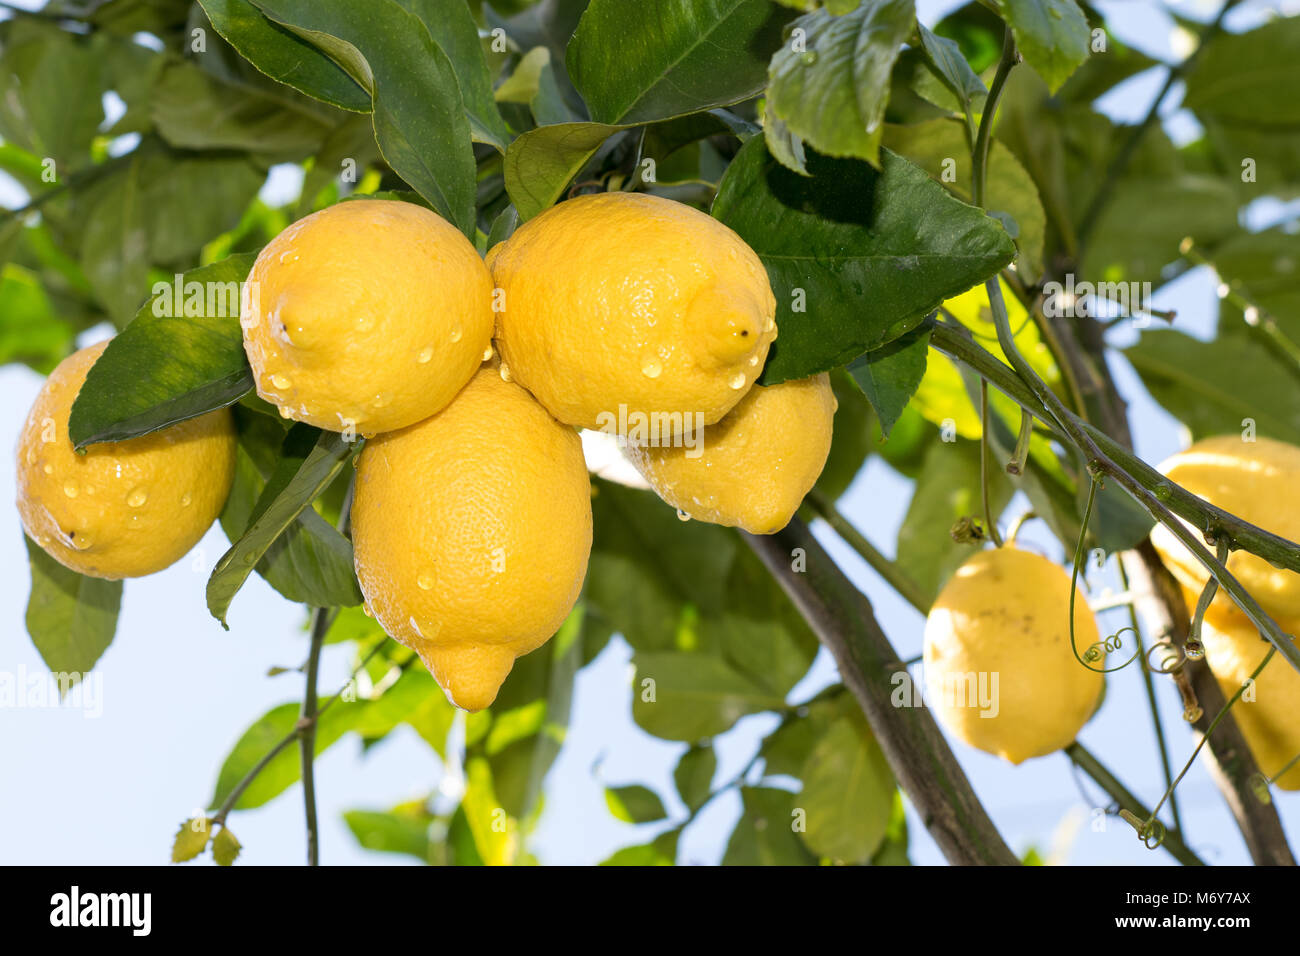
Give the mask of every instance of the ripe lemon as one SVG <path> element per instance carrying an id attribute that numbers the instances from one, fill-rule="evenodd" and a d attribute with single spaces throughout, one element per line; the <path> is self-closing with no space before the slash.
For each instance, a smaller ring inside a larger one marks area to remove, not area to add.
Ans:
<path id="1" fill-rule="evenodd" d="M 84 575 L 109 579 L 145 576 L 165 568 L 182 558 L 206 532 L 222 509 L 234 478 L 236 439 L 230 410 L 220 409 L 135 439 L 91 445 L 83 456 L 75 453 L 67 431 L 69 413 L 91 367 L 108 344 L 103 342 L 74 353 L 58 365 L 42 387 L 20 433 L 17 456 L 18 509 L 25 531 L 37 544 L 62 564 Z"/>
<path id="2" fill-rule="evenodd" d="M 1241 699 L 1233 706 L 1232 711 L 1262 772 L 1271 777 L 1282 769 L 1300 750 L 1300 674 L 1281 656 L 1275 654 Z M 1230 698 L 1250 677 L 1263 660 L 1271 646 L 1249 622 L 1242 624 L 1239 619 L 1227 620 L 1207 613 L 1201 632 L 1207 662 L 1215 675 L 1226 698 Z M 1276 785 L 1287 790 L 1300 790 L 1300 764 L 1276 781 Z"/>
<path id="3" fill-rule="evenodd" d="M 575 604 L 584 578 L 592 540 L 590 485 L 577 432 L 557 422 L 521 386 L 503 381 L 496 369 L 485 366 L 444 410 L 419 424 L 370 440 L 359 457 L 352 521 L 357 574 L 369 609 L 392 638 L 415 650 L 454 703 L 471 712 L 489 706 L 516 659 L 550 639 Z"/>
<path id="4" fill-rule="evenodd" d="M 643 193 L 608 193 L 578 197 L 555 206 L 520 227 L 508 241 L 493 248 L 487 259 L 503 299 L 498 303 L 497 338 L 503 366 L 563 423 L 610 431 L 623 407 L 631 417 L 699 413 L 711 425 L 737 404 L 762 371 L 770 343 L 776 338 L 775 301 L 762 262 L 740 237 L 717 220 L 689 206 Z"/>
<path id="5" fill-rule="evenodd" d="M 382 200 L 353 200 L 331 206 L 290 225 L 260 252 L 245 286 L 242 313 L 245 349 L 261 396 L 290 418 L 333 431 L 353 430 L 366 436 L 411 425 L 442 409 L 471 377 L 489 346 L 492 332 L 491 277 L 475 249 L 460 232 L 430 210 L 414 204 Z"/>
<path id="6" fill-rule="evenodd" d="M 1159 468 L 1169 479 L 1220 508 L 1292 541 L 1300 540 L 1300 447 L 1262 437 L 1247 443 L 1235 434 L 1207 438 L 1166 460 Z M 1229 556 L 1227 567 L 1268 614 L 1276 618 L 1300 618 L 1300 574 L 1274 567 L 1260 557 L 1239 550 Z M 1152 542 L 1170 570 L 1186 588 L 1199 592 L 1209 578 L 1203 566 L 1163 525 L 1157 524 L 1151 534 Z M 1231 599 L 1221 591 L 1215 596 L 1212 607 L 1230 615 Z"/>
<path id="7" fill-rule="evenodd" d="M 770 534 L 785 527 L 821 473 L 831 448 L 833 416 L 837 406 L 827 373 L 768 387 L 756 386 L 720 421 L 674 443 L 628 445 L 628 456 L 663 500 L 696 520 L 738 527 L 755 534 Z"/>
<path id="8" fill-rule="evenodd" d="M 1094 711 L 1103 687 L 1103 675 L 1079 663 L 1072 652 L 1068 627 L 1070 578 L 1062 568 L 1037 554 L 1006 547 L 979 552 L 960 566 L 936 599 L 926 621 L 924 633 L 924 671 L 928 705 L 951 732 L 970 745 L 1018 764 L 1026 759 L 1050 753 L 1070 744 Z M 1099 638 L 1094 616 L 1080 593 L 1075 605 L 1075 643 L 1081 657 Z M 1090 663 L 1095 669 L 1104 666 L 1101 659 Z"/>

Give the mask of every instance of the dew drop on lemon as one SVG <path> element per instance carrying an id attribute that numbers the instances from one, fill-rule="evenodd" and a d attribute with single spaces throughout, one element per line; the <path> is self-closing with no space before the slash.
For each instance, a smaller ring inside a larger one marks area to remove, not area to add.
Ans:
<path id="1" fill-rule="evenodd" d="M 430 590 L 435 584 L 433 575 L 426 573 L 421 573 L 417 579 L 417 585 L 422 590 Z"/>
<path id="2" fill-rule="evenodd" d="M 456 343 L 461 340 L 463 333 L 460 328 L 456 328 L 451 332 L 450 339 L 451 343 Z"/>
<path id="3" fill-rule="evenodd" d="M 65 495 L 69 498 L 76 498 L 78 494 L 78 486 L 73 482 L 67 482 L 63 488 Z"/>
<path id="4" fill-rule="evenodd" d="M 427 364 L 431 359 L 433 355 L 433 349 L 430 347 L 425 347 L 418 353 L 417 360 L 419 364 Z"/>
<path id="5" fill-rule="evenodd" d="M 508 366 L 504 363 L 502 363 L 499 368 L 499 373 L 502 380 L 509 383 L 512 379 L 511 372 Z"/>
<path id="6" fill-rule="evenodd" d="M 690 521 L 691 517 L 688 513 L 681 509 L 677 509 L 677 517 L 680 521 L 685 522 Z"/>
<path id="7" fill-rule="evenodd" d="M 657 378 L 662 372 L 662 364 L 656 360 L 651 359 L 645 362 L 642 366 L 641 371 L 647 377 L 653 379 Z"/>
<path id="8" fill-rule="evenodd" d="M 734 390 L 739 390 L 744 388 L 747 380 L 745 375 L 742 373 L 738 373 L 732 377 L 728 384 Z"/>
<path id="9" fill-rule="evenodd" d="M 137 488 L 131 490 L 127 497 L 127 504 L 133 508 L 138 508 L 143 506 L 147 501 L 148 495 L 143 489 Z"/>
<path id="10" fill-rule="evenodd" d="M 44 474 L 48 475 L 52 475 L 54 471 L 53 466 L 48 463 L 44 465 L 43 470 Z"/>
<path id="11" fill-rule="evenodd" d="M 290 388 L 291 382 L 287 377 L 281 374 L 276 374 L 271 377 L 271 383 L 275 388 L 283 390 Z"/>

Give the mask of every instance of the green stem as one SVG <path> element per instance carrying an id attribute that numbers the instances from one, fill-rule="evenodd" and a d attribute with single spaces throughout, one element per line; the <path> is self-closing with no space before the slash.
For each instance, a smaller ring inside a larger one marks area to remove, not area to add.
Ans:
<path id="1" fill-rule="evenodd" d="M 1117 779 L 1086 749 L 1076 741 L 1065 748 L 1065 753 L 1074 764 L 1090 776 L 1099 785 L 1123 808 L 1142 816 L 1147 816 L 1149 812 L 1137 798 Z M 1185 865 L 1204 866 L 1204 862 L 1182 842 L 1179 829 L 1167 831 L 1162 845 L 1176 859 Z"/>
<path id="2" fill-rule="evenodd" d="M 989 482 L 988 385 L 986 380 L 981 379 L 980 390 L 981 433 L 980 446 L 980 477 L 982 504 L 987 534 L 997 547 L 1002 547 L 1002 542 L 990 504 Z"/>
<path id="3" fill-rule="evenodd" d="M 994 119 L 1003 89 L 1012 69 L 1019 60 L 1012 33 L 1009 27 L 1004 30 L 1003 49 L 994 78 L 991 84 L 976 137 L 972 160 L 972 201 L 975 206 L 983 208 L 985 204 L 985 190 L 988 153 Z"/>
<path id="4" fill-rule="evenodd" d="M 928 614 L 930 604 L 918 587 L 898 566 L 879 551 L 851 524 L 828 498 L 815 488 L 804 499 L 820 517 L 893 589 L 922 615 Z"/>
<path id="5" fill-rule="evenodd" d="M 310 647 L 306 670 L 306 687 L 299 720 L 301 727 L 299 738 L 301 766 L 307 836 L 307 862 L 309 866 L 319 866 L 319 843 L 314 781 L 314 759 L 317 721 L 317 684 L 320 658 L 325 636 L 333 619 L 332 613 L 327 608 L 316 608 L 313 612 Z"/>

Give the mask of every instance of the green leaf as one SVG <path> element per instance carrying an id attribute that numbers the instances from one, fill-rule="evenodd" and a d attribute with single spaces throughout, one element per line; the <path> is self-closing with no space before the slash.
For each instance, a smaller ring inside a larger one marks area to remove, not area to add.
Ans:
<path id="1" fill-rule="evenodd" d="M 984 520 L 980 487 L 980 456 L 978 443 L 961 440 L 954 442 L 935 441 L 929 448 L 906 515 L 898 533 L 896 565 L 931 602 L 954 571 L 978 550 L 978 545 L 956 543 L 948 533 L 957 519 L 974 516 L 982 525 Z M 994 520 L 1010 500 L 1012 489 L 996 457 L 991 456 L 989 472 L 991 484 L 990 495 Z"/>
<path id="2" fill-rule="evenodd" d="M 275 541 L 335 478 L 355 451 L 355 447 L 338 433 L 321 431 L 314 447 L 290 477 L 280 472 L 269 481 L 254 509 L 249 527 L 216 564 L 206 588 L 208 609 L 223 625 L 231 602 L 254 567 Z"/>
<path id="3" fill-rule="evenodd" d="M 890 816 L 883 842 L 871 859 L 871 866 L 904 866 L 911 865 L 907 854 L 909 842 L 906 816 L 901 792 L 896 791 L 893 795 Z"/>
<path id="4" fill-rule="evenodd" d="M 216 31 L 258 69 L 270 77 L 303 93 L 346 110 L 367 113 L 371 110 L 371 94 L 354 80 L 347 72 L 314 46 L 291 31 L 267 18 L 248 0 L 199 0 Z"/>
<path id="5" fill-rule="evenodd" d="M 205 817 L 189 819 L 182 823 L 175 836 L 171 853 L 171 863 L 187 862 L 196 858 L 205 851 L 212 835 L 211 822 Z"/>
<path id="6" fill-rule="evenodd" d="M 712 782 L 717 766 L 716 754 L 711 746 L 697 745 L 689 748 L 680 758 L 673 774 L 677 790 L 684 804 L 693 812 L 707 802 L 712 792 Z"/>
<path id="7" fill-rule="evenodd" d="M 47 374 L 73 349 L 75 331 L 73 325 L 55 313 L 54 307 L 39 276 L 16 264 L 10 264 L 0 269 L 0 312 L 6 319 L 0 327 L 0 366 L 15 361 L 25 362 L 38 371 Z M 21 230 L 21 221 L 16 219 L 10 223 L 18 227 L 14 231 L 15 237 Z"/>
<path id="8" fill-rule="evenodd" d="M 300 705 L 294 701 L 273 708 L 252 724 L 241 736 L 221 766 L 213 796 L 207 805 L 213 809 L 220 807 L 238 784 L 278 744 L 294 730 L 299 718 Z M 234 809 L 249 809 L 262 806 L 300 780 L 301 772 L 300 749 L 296 742 L 280 750 L 260 771 L 234 805 Z M 315 751 L 317 757 L 350 730 L 365 705 L 337 703 L 320 716 L 316 724 Z"/>
<path id="9" fill-rule="evenodd" d="M 224 826 L 215 835 L 212 842 L 212 849 L 214 860 L 218 866 L 229 866 L 234 864 L 243 847 L 230 829 Z"/>
<path id="10" fill-rule="evenodd" d="M 598 865 L 605 866 L 675 866 L 680 829 L 672 829 L 660 835 L 647 844 L 619 849 Z"/>
<path id="11" fill-rule="evenodd" d="M 816 859 L 808 851 L 793 828 L 795 796 L 785 790 L 757 787 L 742 787 L 740 791 L 743 807 L 743 813 L 732 834 L 722 860 L 722 865 L 754 866 L 815 865 Z"/>
<path id="12" fill-rule="evenodd" d="M 708 654 L 672 652 L 637 653 L 633 693 L 633 718 L 642 729 L 664 739 L 694 742 L 717 735 L 728 729 L 742 716 L 782 707 L 785 698 L 756 684 L 736 670 L 723 658 Z"/>
<path id="13" fill-rule="evenodd" d="M 881 844 L 889 824 L 895 790 L 893 775 L 877 742 L 860 714 L 836 720 L 809 755 L 801 775 L 805 786 L 795 802 L 806 814 L 806 828 L 800 836 L 816 855 L 847 863 L 866 862 Z"/>
<path id="14" fill-rule="evenodd" d="M 421 801 L 399 806 L 388 812 L 350 810 L 343 814 L 344 821 L 362 847 L 371 851 L 404 854 L 426 863 L 430 862 L 433 849 L 429 831 L 435 820 Z"/>
<path id="15" fill-rule="evenodd" d="M 461 90 L 475 141 L 492 145 L 503 154 L 510 139 L 510 134 L 495 104 L 491 78 L 477 28 L 469 7 L 463 0 L 397 0 L 406 9 L 420 18 L 432 39 L 444 52 L 452 65 Z"/>
<path id="16" fill-rule="evenodd" d="M 111 187 L 88 190 L 86 197 L 88 203 L 93 202 L 83 226 L 79 258 L 87 279 L 112 319 L 120 323 L 127 321 L 136 311 L 144 295 L 149 269 L 149 235 L 145 223 L 145 206 L 142 199 L 141 158 L 138 150 L 126 162 L 119 175 L 112 178 Z"/>
<path id="17" fill-rule="evenodd" d="M 1265 126 L 1300 125 L 1300 105 L 1292 91 L 1300 87 L 1300 20 L 1294 17 L 1278 17 L 1257 28 L 1241 34 L 1222 33 L 1211 40 L 1186 77 L 1186 90 L 1183 106 L 1194 111 L 1200 117 Z"/>
<path id="18" fill-rule="evenodd" d="M 1027 281 L 1036 278 L 1042 270 L 1046 227 L 1046 217 L 1032 178 L 1012 153 L 1001 142 L 993 141 L 990 146 L 985 206 L 990 212 L 1010 215 L 1019 228 L 1015 241 L 1020 253 L 1017 269 Z M 970 202 L 972 172 L 962 124 L 957 120 L 939 119 L 907 126 L 888 125 L 885 130 L 883 144 L 921 167 L 963 202 Z"/>
<path id="19" fill-rule="evenodd" d="M 654 121 L 745 100 L 759 93 L 764 85 L 768 59 L 781 43 L 781 27 L 791 15 L 765 0 L 646 0 L 633 4 L 615 0 L 591 0 L 569 44 L 566 57 L 568 71 L 587 104 L 593 121 L 606 124 L 632 124 Z"/>
<path id="20" fill-rule="evenodd" d="M 880 422 L 882 431 L 886 439 L 925 375 L 929 342 L 929 330 L 916 328 L 883 347 L 866 353 L 849 364 L 847 369 L 869 400 Z"/>
<path id="21" fill-rule="evenodd" d="M 1215 247 L 1209 255 L 1222 282 L 1245 297 L 1276 322 L 1286 335 L 1294 341 L 1300 341 L 1300 251 L 1296 235 L 1280 227 L 1256 233 L 1243 233 Z M 1219 329 L 1220 336 L 1248 332 L 1248 326 L 1236 317 L 1225 319 L 1225 303 L 1221 299 Z"/>
<path id="22" fill-rule="evenodd" d="M 879 166 L 880 137 L 890 86 L 890 75 L 902 45 L 916 26 L 913 0 L 875 0 L 839 17 L 822 8 L 799 18 L 793 26 L 797 33 L 771 58 L 767 106 L 792 132 L 823 155 L 838 157 L 858 157 Z"/>
<path id="23" fill-rule="evenodd" d="M 815 486 L 817 490 L 831 500 L 836 500 L 847 491 L 867 458 L 876 447 L 876 443 L 872 440 L 875 418 L 871 405 L 862 389 L 845 369 L 835 369 L 830 374 L 832 389 L 838 405 L 835 412 L 831 451 Z"/>
<path id="24" fill-rule="evenodd" d="M 521 221 L 525 221 L 548 208 L 558 200 L 572 180 L 611 135 L 629 127 L 585 122 L 570 122 L 540 127 L 524 133 L 511 143 L 504 160 L 504 175 L 506 189 L 517 210 Z"/>
<path id="25" fill-rule="evenodd" d="M 946 37 L 938 36 L 918 22 L 917 27 L 926 56 L 944 82 L 957 97 L 963 111 L 969 114 L 982 111 L 987 89 L 963 55 L 956 41 Z"/>
<path id="26" fill-rule="evenodd" d="M 251 390 L 254 384 L 244 351 L 239 321 L 240 289 L 255 256 L 245 253 L 185 273 L 178 293 L 175 283 L 167 283 L 140 311 L 124 331 L 113 339 L 91 369 L 69 415 L 69 436 L 78 450 L 91 444 L 140 436 L 229 405 Z"/>
<path id="27" fill-rule="evenodd" d="M 621 821 L 634 824 L 653 822 L 666 818 L 667 813 L 660 798 L 652 790 L 640 785 L 632 785 L 605 789 L 606 803 L 614 817 Z"/>
<path id="28" fill-rule="evenodd" d="M 943 301 L 995 273 L 1014 256 L 1014 244 L 999 224 L 979 210 L 959 202 L 915 166 L 888 150 L 882 150 L 880 171 L 859 160 L 836 160 L 808 153 L 809 179 L 784 168 L 768 154 L 762 139 L 753 138 L 739 151 L 719 186 L 712 213 L 742 236 L 764 261 L 777 298 L 780 335 L 764 371 L 764 385 L 821 372 L 885 345 L 914 327 Z"/>
<path id="29" fill-rule="evenodd" d="M 466 789 L 461 805 L 478 854 L 485 865 L 512 865 L 520 854 L 519 822 L 508 815 L 496 795 L 490 765 L 485 758 L 475 757 L 466 761 Z"/>
<path id="30" fill-rule="evenodd" d="M 160 135 L 172 146 L 185 149 L 232 149 L 284 155 L 290 158 L 302 158 L 318 148 L 332 125 L 323 117 L 300 109 L 286 109 L 286 98 L 277 100 L 254 89 L 242 88 L 223 82 L 192 63 L 177 61 L 168 64 L 161 72 L 155 85 L 151 102 L 151 117 Z"/>
<path id="31" fill-rule="evenodd" d="M 65 567 L 25 536 L 31 574 L 31 588 L 25 618 L 26 629 L 47 667 L 54 675 L 69 675 L 70 684 L 59 683 L 61 693 L 88 673 L 112 641 L 115 632 L 123 587 L 122 582 L 86 577 Z"/>
<path id="32" fill-rule="evenodd" d="M 1145 331 L 1138 342 L 1123 352 L 1153 397 L 1191 430 L 1194 439 L 1240 431 L 1246 418 L 1255 421 L 1259 434 L 1300 445 L 1300 394 L 1295 371 L 1256 339 L 1243 336 L 1224 337 L 1214 342 L 1203 342 L 1174 330 Z"/>
<path id="33" fill-rule="evenodd" d="M 1051 92 L 1055 92 L 1088 57 L 1090 50 L 1090 27 L 1075 0 L 998 0 L 1002 12 L 1012 29 L 1017 46 L 1025 59 L 1046 82 Z"/>
<path id="34" fill-rule="evenodd" d="M 420 20 L 394 0 L 372 0 L 363 6 L 337 0 L 257 0 L 257 7 L 270 18 L 310 40 L 365 83 L 373 95 L 376 139 L 389 165 L 440 213 L 473 240 L 475 226 L 475 172 L 470 125 L 453 65 Z"/>

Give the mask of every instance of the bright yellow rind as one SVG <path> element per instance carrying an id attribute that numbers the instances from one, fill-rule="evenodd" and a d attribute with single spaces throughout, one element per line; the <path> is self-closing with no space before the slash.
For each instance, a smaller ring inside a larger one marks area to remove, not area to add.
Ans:
<path id="1" fill-rule="evenodd" d="M 35 542 L 63 565 L 84 575 L 108 579 L 139 577 L 159 571 L 180 560 L 200 539 L 222 510 L 233 480 L 237 443 L 231 413 L 224 408 L 132 440 L 91 445 L 83 456 L 76 453 L 68 436 L 68 416 L 89 370 L 108 345 L 104 342 L 75 352 L 56 367 L 40 391 L 19 436 L 17 455 L 17 506 L 24 529 Z"/>
<path id="2" fill-rule="evenodd" d="M 476 250 L 463 234 L 433 212 L 415 204 L 384 200 L 352 200 L 333 205 L 293 223 L 261 251 L 246 283 L 242 313 L 245 347 L 260 396 L 280 408 L 282 416 L 330 430 L 370 435 L 413 425 L 444 407 L 476 370 L 492 337 L 491 277 Z"/>
<path id="3" fill-rule="evenodd" d="M 502 380 L 497 370 L 485 365 L 446 409 L 416 425 L 371 439 L 359 457 L 352 521 L 356 570 L 368 607 L 390 636 L 416 651 L 455 704 L 471 712 L 490 706 L 516 658 L 542 645 L 555 633 L 578 599 L 592 542 L 590 484 L 577 432 L 555 421 L 522 387 Z"/>
<path id="4" fill-rule="evenodd" d="M 1070 744 L 1095 710 L 1103 685 L 1103 675 L 1081 664 L 1072 653 L 1068 628 L 1070 577 L 1063 569 L 1037 554 L 1005 547 L 978 552 L 958 569 L 936 599 L 925 624 L 923 657 L 927 705 L 950 732 L 972 746 L 1017 764 L 1029 758 L 1052 753 Z M 1080 656 L 1099 640 L 1097 625 L 1082 593 L 1077 596 L 1075 610 L 1075 641 Z M 997 675 L 996 706 L 982 707 L 977 693 L 960 699 L 951 688 L 983 687 L 992 695 L 993 675 Z M 1103 659 L 1090 664 L 1101 669 Z"/>
<path id="5" fill-rule="evenodd" d="M 488 260 L 504 306 L 497 316 L 497 342 L 503 364 L 559 421 L 592 429 L 608 426 L 623 406 L 630 415 L 699 414 L 711 425 L 734 407 L 761 373 L 771 341 L 776 338 L 775 301 L 764 266 L 755 253 L 727 226 L 690 206 L 646 194 L 621 192 L 582 196 L 560 203 L 521 226 L 509 240 L 492 248 Z"/>
<path id="6" fill-rule="evenodd" d="M 675 444 L 629 445 L 628 457 L 664 501 L 696 520 L 741 528 L 755 534 L 771 534 L 786 526 L 821 473 L 830 451 L 836 402 L 827 373 L 766 387 L 756 385 L 722 420 Z"/>

